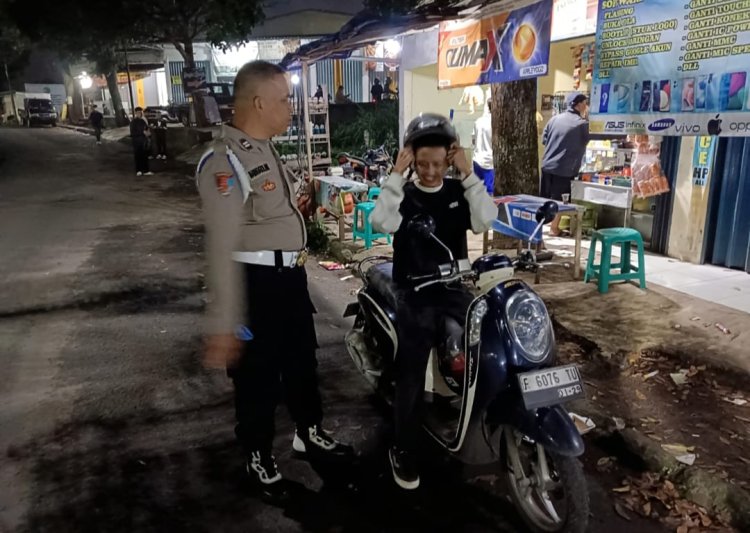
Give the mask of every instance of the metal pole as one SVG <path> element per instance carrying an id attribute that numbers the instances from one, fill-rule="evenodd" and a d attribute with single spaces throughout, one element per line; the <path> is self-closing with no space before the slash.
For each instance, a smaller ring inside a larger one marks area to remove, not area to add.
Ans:
<path id="1" fill-rule="evenodd" d="M 129 94 L 130 102 L 130 108 L 131 116 L 134 116 L 134 108 L 135 110 L 131 78 L 131 74 L 130 73 L 128 57 L 127 48 L 125 48 L 124 51 L 127 77 Z"/>
<path id="2" fill-rule="evenodd" d="M 8 63 L 4 62 L 4 66 L 5 76 L 7 81 L 8 87 L 8 91 L 10 92 L 10 96 L 12 104 L 13 111 L 16 121 L 18 121 L 18 112 L 15 99 L 15 94 L 11 86 L 7 64 Z"/>
<path id="3" fill-rule="evenodd" d="M 302 73 L 301 80 L 303 99 L 303 111 L 304 123 L 303 125 L 305 134 L 307 155 L 308 171 L 312 183 L 313 174 L 312 151 L 312 144 L 311 139 L 312 135 L 312 131 L 307 132 L 310 121 L 308 87 L 307 87 L 309 72 L 309 67 L 307 62 L 302 64 Z"/>

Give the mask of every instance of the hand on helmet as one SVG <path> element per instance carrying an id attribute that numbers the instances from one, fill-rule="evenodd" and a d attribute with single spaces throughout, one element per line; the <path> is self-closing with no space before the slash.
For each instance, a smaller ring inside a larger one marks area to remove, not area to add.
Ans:
<path id="1" fill-rule="evenodd" d="M 448 162 L 456 168 L 462 175 L 462 180 L 469 176 L 473 171 L 467 161 L 464 149 L 455 141 L 451 146 L 451 147 L 448 153 Z"/>
<path id="2" fill-rule="evenodd" d="M 414 160 L 414 154 L 412 149 L 410 146 L 406 146 L 398 152 L 398 156 L 396 162 L 394 166 L 394 171 L 400 173 L 398 174 L 404 175 L 411 165 Z"/>

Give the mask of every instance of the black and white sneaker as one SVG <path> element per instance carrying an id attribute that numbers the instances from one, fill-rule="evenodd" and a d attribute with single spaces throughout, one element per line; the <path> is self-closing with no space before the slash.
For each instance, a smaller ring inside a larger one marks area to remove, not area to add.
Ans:
<path id="1" fill-rule="evenodd" d="M 289 499 L 289 494 L 282 477 L 278 470 L 274 457 L 269 453 L 262 453 L 258 451 L 252 453 L 246 464 L 246 469 L 248 474 L 254 482 L 256 482 L 263 498 L 271 502 L 281 502 Z"/>
<path id="2" fill-rule="evenodd" d="M 416 490 L 419 486 L 420 480 L 415 461 L 412 455 L 408 452 L 400 450 L 393 446 L 389 451 L 389 458 L 392 469 L 394 479 L 397 485 L 403 489 L 408 490 Z"/>
<path id="3" fill-rule="evenodd" d="M 352 447 L 338 442 L 325 432 L 319 425 L 314 425 L 303 430 L 297 429 L 295 435 L 293 442 L 293 450 L 299 453 L 310 453 L 330 456 L 338 458 L 349 457 L 353 455 L 353 451 Z"/>

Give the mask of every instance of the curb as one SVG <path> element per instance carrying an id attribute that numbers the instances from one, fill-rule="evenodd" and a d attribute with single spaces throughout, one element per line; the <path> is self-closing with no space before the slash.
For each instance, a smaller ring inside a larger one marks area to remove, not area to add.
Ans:
<path id="1" fill-rule="evenodd" d="M 664 451 L 658 443 L 636 429 L 630 427 L 620 430 L 616 428 L 612 417 L 588 403 L 576 404 L 574 411 L 581 415 L 589 418 L 596 424 L 599 434 L 620 439 L 627 453 L 637 456 L 652 471 L 661 473 L 671 481 L 681 487 L 683 495 L 689 500 L 717 514 L 725 514 L 734 526 L 743 531 L 750 531 L 750 492 L 696 466 L 688 466 L 679 462 L 671 455 Z"/>
<path id="2" fill-rule="evenodd" d="M 75 126 L 66 124 L 58 124 L 58 127 L 91 135 L 94 135 L 94 130 L 92 129 L 79 126 Z"/>

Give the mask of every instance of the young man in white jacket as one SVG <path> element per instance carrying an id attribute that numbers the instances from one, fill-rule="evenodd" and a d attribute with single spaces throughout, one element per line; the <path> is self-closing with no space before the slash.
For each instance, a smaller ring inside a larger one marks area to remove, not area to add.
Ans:
<path id="1" fill-rule="evenodd" d="M 472 171 L 462 148 L 458 146 L 456 132 L 446 117 L 435 114 L 421 114 L 408 125 L 404 143 L 392 173 L 384 185 L 371 217 L 371 222 L 376 231 L 394 233 L 393 278 L 399 288 L 399 303 L 397 311 L 397 324 L 399 343 L 396 359 L 395 442 L 389 453 L 394 479 L 400 487 L 410 490 L 419 487 L 419 475 L 414 461 L 421 420 L 419 410 L 425 384 L 425 372 L 431 349 L 436 343 L 443 317 L 452 316 L 463 324 L 467 307 L 472 300 L 471 294 L 461 287 L 438 284 L 418 292 L 412 290 L 418 283 L 412 280 L 417 277 L 436 273 L 439 265 L 448 262 L 447 254 L 438 242 L 407 232 L 407 225 L 416 215 L 428 215 L 435 220 L 435 236 L 448 247 L 456 260 L 468 258 L 467 233 L 469 229 L 478 234 L 488 230 L 497 215 L 497 208 L 482 182 Z M 461 179 L 444 179 L 451 164 L 461 173 Z M 405 175 L 416 171 L 417 181 L 409 181 Z"/>

